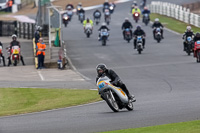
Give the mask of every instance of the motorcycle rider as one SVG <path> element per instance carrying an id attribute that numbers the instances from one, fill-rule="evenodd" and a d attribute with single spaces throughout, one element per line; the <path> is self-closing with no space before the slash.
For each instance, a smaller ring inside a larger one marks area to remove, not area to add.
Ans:
<path id="1" fill-rule="evenodd" d="M 101 38 L 101 34 L 100 31 L 104 29 L 108 30 L 107 31 L 111 30 L 106 26 L 106 23 L 104 21 L 101 26 L 98 30 L 99 31 L 99 35 L 98 40 L 102 39 Z M 108 34 L 108 36 L 109 36 L 109 35 Z"/>
<path id="2" fill-rule="evenodd" d="M 87 18 L 87 19 L 83 21 L 84 31 L 85 33 L 85 28 L 86 24 L 91 24 L 92 28 L 93 31 L 93 21 L 91 19 Z"/>
<path id="3" fill-rule="evenodd" d="M 183 35 L 182 39 L 185 39 L 183 43 L 183 51 L 187 50 L 186 49 L 187 44 L 186 39 L 188 36 L 191 36 L 193 39 L 194 35 L 194 34 L 191 28 L 191 26 L 187 26 L 186 29 L 185 33 Z M 195 42 L 195 41 L 194 40 L 194 42 Z"/>
<path id="4" fill-rule="evenodd" d="M 13 41 L 10 43 L 10 48 L 9 53 L 10 51 L 10 56 L 8 58 L 8 66 L 12 65 L 11 64 L 11 58 L 10 60 L 11 57 L 11 53 L 12 55 L 11 51 L 13 46 L 19 46 L 19 48 L 21 48 L 20 43 L 21 42 L 17 41 L 17 37 L 14 33 L 12 36 Z M 22 64 L 25 65 L 23 58 L 22 54 L 21 56 L 21 50 L 19 54 L 20 54 Z"/>
<path id="5" fill-rule="evenodd" d="M 163 27 L 161 29 L 161 35 L 162 39 L 164 39 L 163 34 L 163 29 L 162 29 L 164 26 L 160 23 L 158 18 L 156 18 L 154 24 L 153 22 L 152 28 L 155 28 L 153 31 L 154 40 L 155 38 L 156 27 L 157 28 L 160 27 L 158 28 Z"/>
<path id="6" fill-rule="evenodd" d="M 123 32 L 123 36 L 125 40 L 125 29 L 129 28 L 130 30 L 131 36 L 132 38 L 132 29 L 133 27 L 131 23 L 128 18 L 125 18 L 125 22 L 123 23 L 121 29 L 122 27 Z"/>
<path id="7" fill-rule="evenodd" d="M 3 55 L 3 50 L 2 52 L 3 48 L 3 45 L 0 41 L 1 51 L 0 55 L 2 58 L 3 62 L 3 66 L 7 66 L 5 64 L 5 57 Z"/>
<path id="8" fill-rule="evenodd" d="M 151 13 L 149 9 L 148 11 L 148 9 L 145 5 L 143 12 L 142 10 L 143 20 L 144 23 L 144 14 L 148 14 L 149 18 L 148 20 L 150 21 L 150 13 Z"/>
<path id="9" fill-rule="evenodd" d="M 110 4 L 109 4 L 108 0 L 105 0 L 104 4 L 103 2 L 103 13 L 105 9 L 109 9 Z"/>
<path id="10" fill-rule="evenodd" d="M 143 48 L 145 48 L 145 38 L 144 38 L 146 35 L 144 31 L 142 30 L 140 25 L 139 24 L 136 28 L 136 29 L 133 33 L 133 37 L 135 37 L 134 42 L 134 49 L 136 49 L 136 46 L 137 36 L 142 36 L 143 38 L 142 37 L 143 42 L 142 46 L 143 44 Z"/>
<path id="11" fill-rule="evenodd" d="M 110 83 L 115 86 L 118 87 L 120 87 L 127 95 L 130 101 L 131 100 L 134 102 L 136 102 L 135 96 L 130 94 L 126 86 L 121 80 L 117 74 L 111 69 L 108 69 L 105 64 L 98 64 L 96 68 L 97 74 L 96 82 L 97 82 L 99 78 L 103 75 L 108 76 L 106 77 L 110 78 L 111 82 Z"/>
<path id="12" fill-rule="evenodd" d="M 98 9 L 96 10 L 95 10 L 93 14 L 94 20 L 96 19 L 100 19 L 101 17 L 101 13 Z M 97 17 L 97 15 L 98 15 L 98 16 Z"/>
<path id="13" fill-rule="evenodd" d="M 139 12 L 137 13 L 141 14 L 141 11 L 136 5 L 134 9 L 132 9 L 132 16 L 135 12 Z"/>
<path id="14" fill-rule="evenodd" d="M 194 38 L 194 42 L 199 41 L 200 41 L 200 33 L 198 32 L 197 32 Z"/>
<path id="15" fill-rule="evenodd" d="M 78 15 L 80 10 L 82 7 L 82 3 L 78 3 L 77 8 L 76 6 L 77 15 Z"/>

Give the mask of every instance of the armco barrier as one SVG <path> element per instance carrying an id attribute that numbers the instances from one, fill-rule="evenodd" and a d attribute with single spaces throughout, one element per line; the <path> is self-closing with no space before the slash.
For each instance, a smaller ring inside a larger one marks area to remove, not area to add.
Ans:
<path id="1" fill-rule="evenodd" d="M 166 2 L 156 1 L 152 1 L 150 5 L 148 5 L 148 7 L 151 11 L 153 13 L 157 13 L 159 14 L 168 16 L 184 22 L 195 26 L 198 27 L 200 27 L 200 16 L 196 14 L 190 12 L 190 9 L 188 9 L 182 6 Z"/>

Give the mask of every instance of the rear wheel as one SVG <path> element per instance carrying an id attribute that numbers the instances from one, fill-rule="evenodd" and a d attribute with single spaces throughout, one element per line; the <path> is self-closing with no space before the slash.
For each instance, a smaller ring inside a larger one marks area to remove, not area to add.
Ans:
<path id="1" fill-rule="evenodd" d="M 14 66 L 17 66 L 17 59 L 15 59 L 14 62 Z"/>
<path id="2" fill-rule="evenodd" d="M 105 94 L 105 100 L 109 106 L 114 112 L 118 112 L 119 111 L 119 107 L 111 91 L 107 92 Z"/>

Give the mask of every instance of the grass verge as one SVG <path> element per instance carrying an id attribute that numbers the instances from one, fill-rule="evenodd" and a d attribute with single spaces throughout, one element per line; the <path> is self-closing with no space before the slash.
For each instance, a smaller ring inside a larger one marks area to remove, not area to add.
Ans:
<path id="1" fill-rule="evenodd" d="M 182 34 L 185 32 L 186 28 L 189 24 L 182 22 L 173 18 L 158 14 L 152 13 L 151 16 L 151 21 L 153 21 L 154 23 L 155 18 L 159 18 L 160 22 L 166 27 L 167 27 L 167 28 Z M 189 26 L 191 26 L 193 31 L 195 32 L 193 33 L 200 32 L 200 28 L 196 27 L 192 25 Z"/>
<path id="2" fill-rule="evenodd" d="M 64 89 L 43 89 L 23 88 L 0 88 L 0 116 L 11 115 L 20 114 L 24 113 L 35 112 L 53 109 L 66 107 L 83 104 L 94 102 L 100 100 L 100 97 L 98 95 L 97 91 L 90 90 Z"/>
<path id="3" fill-rule="evenodd" d="M 121 130 L 112 131 L 104 132 L 101 133 L 200 133 L 200 122 L 199 120 L 197 121 L 193 121 L 177 123 L 171 124 L 161 125 L 149 127 L 137 128 Z"/>

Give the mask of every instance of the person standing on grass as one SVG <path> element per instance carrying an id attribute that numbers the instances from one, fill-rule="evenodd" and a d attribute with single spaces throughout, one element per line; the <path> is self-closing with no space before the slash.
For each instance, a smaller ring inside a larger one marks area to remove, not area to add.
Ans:
<path id="1" fill-rule="evenodd" d="M 37 51 L 38 61 L 38 68 L 36 69 L 40 69 L 44 68 L 44 61 L 45 55 L 46 45 L 43 41 L 43 38 L 39 38 L 39 42 L 37 44 L 37 48 L 36 46 Z"/>

